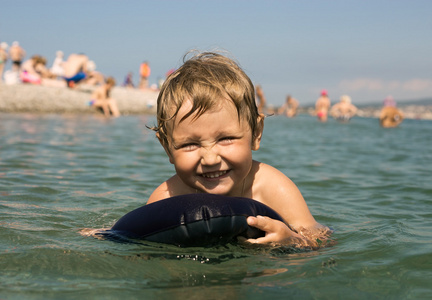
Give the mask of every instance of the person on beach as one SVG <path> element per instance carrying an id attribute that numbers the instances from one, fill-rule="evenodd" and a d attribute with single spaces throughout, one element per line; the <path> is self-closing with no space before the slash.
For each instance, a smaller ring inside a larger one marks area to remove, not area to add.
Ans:
<path id="1" fill-rule="evenodd" d="M 6 42 L 2 42 L 0 45 L 0 82 L 2 82 L 3 74 L 4 69 L 8 58 L 8 54 L 7 51 L 8 45 Z"/>
<path id="2" fill-rule="evenodd" d="M 331 105 L 331 103 L 326 90 L 322 90 L 320 96 L 317 100 L 315 104 L 315 113 L 319 122 L 327 122 L 328 118 L 328 112 Z"/>
<path id="3" fill-rule="evenodd" d="M 30 59 L 26 60 L 21 66 L 21 71 L 20 76 L 22 83 L 38 84 L 42 84 L 42 80 L 45 78 L 52 78 L 52 74 L 50 72 L 46 67 L 46 62 L 47 64 L 46 58 L 40 55 L 33 55 Z"/>
<path id="4" fill-rule="evenodd" d="M 144 89 L 148 88 L 148 79 L 151 73 L 151 69 L 149 63 L 146 61 L 144 61 L 140 66 L 140 80 L 139 87 L 140 89 Z"/>
<path id="5" fill-rule="evenodd" d="M 64 75 L 64 71 L 63 64 L 64 53 L 61 51 L 57 51 L 56 53 L 56 57 L 50 70 L 51 73 L 60 78 Z"/>
<path id="6" fill-rule="evenodd" d="M 166 79 L 162 87 L 157 100 L 157 126 L 152 128 L 176 171 L 174 175 L 155 189 L 148 200 L 147 205 L 173 196 L 197 193 L 208 193 L 231 196 L 252 198 L 276 210 L 284 218 L 283 222 L 261 216 L 247 218 L 248 224 L 265 232 L 265 236 L 257 239 L 250 239 L 245 242 L 317 249 L 331 232 L 329 228 L 318 223 L 314 218 L 297 186 L 283 173 L 271 166 L 252 159 L 252 151 L 259 150 L 264 124 L 264 115 L 259 113 L 256 105 L 254 87 L 250 79 L 234 60 L 217 53 L 206 52 L 186 55 L 184 64 Z"/>
<path id="7" fill-rule="evenodd" d="M 91 101 L 89 102 L 90 106 L 101 109 L 106 117 L 110 117 L 111 115 L 114 117 L 119 117 L 120 113 L 115 99 L 111 98 L 110 95 L 112 89 L 116 83 L 114 77 L 108 77 L 105 84 L 99 87 L 93 92 L 91 97 Z"/>
<path id="8" fill-rule="evenodd" d="M 401 111 L 397 108 L 396 107 L 396 103 L 393 98 L 392 96 L 388 96 L 384 101 L 384 105 L 380 113 L 379 120 L 381 126 L 385 128 L 390 128 L 397 127 L 403 121 L 404 117 Z"/>
<path id="9" fill-rule="evenodd" d="M 280 107 L 278 111 L 278 114 L 285 114 L 285 116 L 291 118 L 296 116 L 297 115 L 297 111 L 299 104 L 298 100 L 294 98 L 290 95 L 288 95 L 286 99 L 286 101 L 283 106 Z"/>
<path id="10" fill-rule="evenodd" d="M 351 103 L 351 99 L 348 95 L 344 95 L 340 97 L 340 102 L 339 102 L 335 104 L 331 107 L 330 112 L 331 116 L 338 121 L 343 122 L 347 122 L 355 115 L 357 111 L 357 107 Z"/>
<path id="11" fill-rule="evenodd" d="M 21 68 L 21 64 L 26 54 L 25 50 L 20 46 L 19 42 L 15 41 L 14 41 L 9 49 L 9 56 L 12 62 L 12 71 L 17 72 L 19 72 Z"/>
<path id="12" fill-rule="evenodd" d="M 128 72 L 128 73 L 125 78 L 123 83 L 123 87 L 132 88 L 134 88 L 135 87 L 133 81 L 133 74 L 132 72 Z"/>
<path id="13" fill-rule="evenodd" d="M 64 78 L 67 84 L 67 86 L 73 88 L 76 84 L 85 79 L 88 75 L 88 70 L 87 70 L 89 59 L 85 54 L 70 54 L 67 60 L 63 64 L 64 74 Z"/>
<path id="14" fill-rule="evenodd" d="M 105 84 L 105 75 L 100 72 L 96 70 L 96 65 L 94 61 L 90 60 L 87 64 L 87 75 L 85 79 L 81 81 L 82 83 L 93 86 L 97 86 Z"/>

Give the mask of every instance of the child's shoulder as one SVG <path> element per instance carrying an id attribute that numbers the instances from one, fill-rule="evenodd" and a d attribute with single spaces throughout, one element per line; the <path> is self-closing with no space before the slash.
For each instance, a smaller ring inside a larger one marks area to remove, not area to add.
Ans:
<path id="1" fill-rule="evenodd" d="M 184 184 L 178 176 L 178 174 L 174 175 L 166 181 L 160 184 L 153 192 L 150 196 L 147 203 L 148 204 L 171 197 L 180 195 L 189 194 L 196 192 L 196 190 L 192 189 Z"/>
<path id="2" fill-rule="evenodd" d="M 285 176 L 282 172 L 275 167 L 271 165 L 262 162 L 256 161 L 254 159 L 253 163 L 252 168 L 256 173 L 263 174 L 267 174 L 271 175 L 272 174 L 275 176 L 281 175 Z"/>
<path id="3" fill-rule="evenodd" d="M 257 171 L 253 174 L 252 195 L 253 199 L 257 200 L 271 207 L 276 208 L 280 206 L 283 206 L 287 203 L 296 203 L 300 201 L 304 201 L 300 191 L 293 181 L 281 171 L 274 167 L 264 163 L 257 162 L 252 169 Z"/>
<path id="4" fill-rule="evenodd" d="M 276 168 L 272 166 L 258 161 L 253 161 L 252 171 L 253 175 L 255 184 L 262 184 L 272 186 L 279 184 L 285 185 L 293 183 L 285 174 Z"/>

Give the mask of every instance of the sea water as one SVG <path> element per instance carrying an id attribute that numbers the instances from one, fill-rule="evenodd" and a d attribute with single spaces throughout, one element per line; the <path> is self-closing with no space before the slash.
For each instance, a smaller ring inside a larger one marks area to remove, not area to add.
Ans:
<path id="1" fill-rule="evenodd" d="M 152 191 L 174 172 L 152 131 L 146 128 L 155 124 L 154 116 L 126 116 L 110 120 L 91 115 L 0 114 L 0 299 L 268 299 L 289 299 L 295 296 L 308 299 L 429 299 L 432 292 L 432 186 L 431 121 L 405 120 L 399 128 L 382 129 L 376 119 L 355 118 L 345 125 L 330 119 L 327 123 L 320 123 L 313 117 L 301 115 L 293 119 L 276 116 L 266 118 L 264 135 L 260 150 L 254 153 L 254 158 L 277 167 L 297 184 L 317 221 L 334 229 L 334 245 L 315 251 L 288 252 L 283 249 L 263 247 L 253 248 L 230 245 L 208 248 L 182 248 L 154 243 L 124 244 L 82 236 L 79 232 L 84 228 L 106 228 L 111 226 L 124 214 L 144 204 Z"/>

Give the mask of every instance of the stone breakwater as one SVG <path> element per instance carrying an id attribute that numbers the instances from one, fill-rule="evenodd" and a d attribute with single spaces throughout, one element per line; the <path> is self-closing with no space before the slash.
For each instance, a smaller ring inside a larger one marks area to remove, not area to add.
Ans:
<path id="1" fill-rule="evenodd" d="M 94 87 L 88 86 L 81 86 L 75 89 L 71 89 L 63 87 L 49 87 L 45 86 L 21 84 L 13 85 L 8 85 L 0 84 L 0 112 L 8 112 L 6 113 L 19 112 L 48 113 L 94 113 L 97 111 L 88 105 Z M 122 115 L 133 114 L 154 114 L 156 111 L 156 102 L 159 92 L 154 90 L 143 90 L 119 87 L 114 87 L 110 96 L 116 99 L 120 111 Z"/>

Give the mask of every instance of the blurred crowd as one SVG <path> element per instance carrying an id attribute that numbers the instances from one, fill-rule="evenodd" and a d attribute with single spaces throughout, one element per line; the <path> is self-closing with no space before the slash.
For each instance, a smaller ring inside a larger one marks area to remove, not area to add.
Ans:
<path id="1" fill-rule="evenodd" d="M 23 83 L 49 86 L 53 86 L 74 88 L 78 85 L 83 84 L 94 86 L 99 86 L 105 84 L 108 76 L 96 70 L 96 65 L 94 61 L 90 60 L 88 56 L 82 53 L 73 53 L 65 57 L 63 51 L 56 51 L 53 62 L 49 65 L 46 57 L 39 54 L 35 54 L 27 58 L 27 53 L 18 41 L 14 41 L 10 46 L 5 42 L 0 42 L 0 82 L 10 85 L 14 84 Z M 139 67 L 139 82 L 136 87 L 142 89 L 152 88 L 157 89 L 158 85 L 149 86 L 148 79 L 151 73 L 150 65 L 148 61 L 143 61 Z M 126 87 L 135 88 L 135 83 L 134 85 L 131 71 L 126 75 L 122 85 Z M 10 68 L 6 69 L 8 62 L 10 62 Z"/>
<path id="2" fill-rule="evenodd" d="M 115 116 L 119 115 L 115 100 L 109 97 L 110 92 L 115 83 L 114 77 L 108 77 L 96 70 L 96 63 L 83 53 L 72 53 L 65 59 L 63 51 L 57 51 L 51 67 L 47 64 L 47 60 L 44 56 L 36 54 L 25 60 L 26 52 L 16 40 L 10 46 L 5 42 L 0 43 L 0 82 L 4 81 L 7 84 L 16 84 L 21 83 L 74 88 L 82 84 L 99 87 L 92 96 L 90 104 L 101 109 L 107 117 L 111 115 Z M 347 95 L 342 95 L 339 102 L 332 105 L 326 90 L 322 90 L 315 104 L 315 109 L 312 114 L 316 116 L 319 122 L 327 122 L 329 115 L 339 122 L 346 123 L 357 114 L 357 107 L 351 103 L 351 98 Z M 256 84 L 256 99 L 259 112 L 266 114 L 277 114 L 292 118 L 298 115 L 299 101 L 290 95 L 288 95 L 283 105 L 277 109 L 267 105 L 267 101 L 261 86 Z M 121 85 L 128 88 L 150 89 L 159 89 L 164 80 L 160 79 L 157 84 L 149 86 L 149 80 L 151 69 L 148 61 L 143 61 L 139 66 L 139 82 L 136 87 L 133 80 L 133 73 L 129 71 Z M 397 108 L 393 97 L 388 96 L 384 102 L 380 117 L 380 125 L 384 127 L 396 127 L 403 121 L 403 113 Z M 6 64 L 10 59 L 11 65 L 10 69 L 5 71 Z M 175 70 L 169 70 L 166 75 L 170 74 Z"/>

